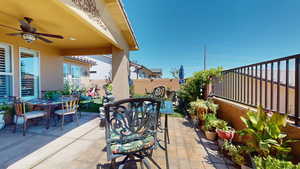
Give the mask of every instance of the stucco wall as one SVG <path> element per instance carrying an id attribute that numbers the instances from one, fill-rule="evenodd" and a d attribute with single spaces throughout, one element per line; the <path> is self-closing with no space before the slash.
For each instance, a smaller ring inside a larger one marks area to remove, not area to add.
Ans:
<path id="1" fill-rule="evenodd" d="M 160 86 L 165 86 L 165 87 L 170 89 L 171 90 L 176 91 L 180 89 L 180 87 L 179 83 L 177 79 L 134 79 L 133 81 L 135 94 L 145 94 L 145 90 L 146 88 L 148 92 L 151 92 L 155 87 Z"/>
<path id="2" fill-rule="evenodd" d="M 245 117 L 248 110 L 251 109 L 255 110 L 255 109 L 239 104 L 230 101 L 215 97 L 213 97 L 213 101 L 217 104 L 219 105 L 218 117 L 227 121 L 237 130 L 239 130 L 245 128 L 245 126 L 241 120 L 240 117 Z M 287 132 L 289 138 L 292 139 L 300 139 L 300 128 L 292 125 L 288 125 L 283 131 Z M 300 142 L 296 142 L 298 143 L 293 143 L 292 148 L 292 154 L 296 157 L 299 162 L 300 160 Z M 233 140 L 235 141 L 242 142 L 246 143 L 247 138 L 243 137 L 245 138 L 240 139 L 237 137 Z"/>
<path id="3" fill-rule="evenodd" d="M 34 50 L 39 52 L 40 58 L 40 81 L 41 91 L 46 90 L 59 90 L 63 89 L 63 57 L 61 56 L 59 51 L 54 48 L 49 44 L 46 44 L 36 41 L 30 44 L 26 42 L 20 38 L 12 37 L 0 34 L 0 43 L 11 45 L 12 49 L 13 65 L 13 72 L 14 76 L 13 85 L 14 89 L 13 94 L 18 97 L 20 92 L 19 87 L 20 80 L 19 77 L 19 48 L 26 48 Z"/>

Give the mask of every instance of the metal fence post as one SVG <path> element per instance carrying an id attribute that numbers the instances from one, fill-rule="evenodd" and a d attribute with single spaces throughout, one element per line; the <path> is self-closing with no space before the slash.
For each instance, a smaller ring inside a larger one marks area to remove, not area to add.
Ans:
<path id="1" fill-rule="evenodd" d="M 294 110 L 295 114 L 295 124 L 298 125 L 299 125 L 299 107 L 300 93 L 299 94 L 300 85 L 299 87 L 300 83 L 299 79 L 300 73 L 300 59 L 298 56 L 295 60 L 295 112 Z"/>

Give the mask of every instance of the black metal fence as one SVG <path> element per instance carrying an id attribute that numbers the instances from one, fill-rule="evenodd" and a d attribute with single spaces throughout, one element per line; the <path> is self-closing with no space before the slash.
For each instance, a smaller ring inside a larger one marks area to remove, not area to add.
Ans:
<path id="1" fill-rule="evenodd" d="M 212 94 L 219 97 L 254 107 L 261 104 L 267 111 L 278 112 L 288 114 L 290 119 L 295 121 L 295 125 L 300 123 L 299 116 L 299 105 L 300 97 L 299 88 L 300 83 L 299 79 L 300 73 L 300 53 L 299 55 L 295 55 L 272 60 L 249 65 L 226 70 L 222 72 L 221 76 L 213 79 L 212 88 Z"/>

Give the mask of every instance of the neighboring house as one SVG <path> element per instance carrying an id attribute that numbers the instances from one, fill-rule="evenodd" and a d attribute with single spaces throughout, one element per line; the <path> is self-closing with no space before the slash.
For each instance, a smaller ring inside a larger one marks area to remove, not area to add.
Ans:
<path id="1" fill-rule="evenodd" d="M 152 72 L 151 77 L 154 78 L 162 78 L 162 69 L 150 69 Z"/>
<path id="2" fill-rule="evenodd" d="M 123 78 L 129 76 L 128 66 L 129 62 L 128 60 L 129 52 L 133 50 L 138 50 L 138 45 L 123 6 L 120 0 L 94 0 L 84 1 L 62 0 L 50 0 L 44 1 L 36 0 L 32 0 L 29 6 L 27 1 L 13 0 L 7 1 L 0 1 L 0 24 L 0 99 L 6 96 L 21 96 L 24 100 L 40 97 L 42 91 L 55 90 L 62 90 L 64 86 L 64 76 L 71 76 L 73 81 L 88 74 L 88 68 L 90 64 L 83 61 L 64 58 L 67 56 L 112 55 L 113 93 L 118 99 L 129 98 L 129 91 L 128 78 Z M 18 36 L 9 36 L 6 34 L 19 32 L 14 29 L 20 29 L 20 20 L 29 23 L 37 32 L 60 35 L 64 37 L 63 39 L 57 39 L 32 33 L 23 33 Z M 22 18 L 29 16 L 33 19 L 31 22 Z M 54 43 L 48 43 L 49 41 L 42 38 L 50 39 Z"/>
<path id="3" fill-rule="evenodd" d="M 130 62 L 130 78 L 133 79 L 142 79 L 155 78 L 153 79 L 157 78 L 161 78 L 162 76 L 162 70 L 160 69 L 150 69 L 142 65 L 136 63 Z"/>
<path id="4" fill-rule="evenodd" d="M 66 83 L 70 84 L 74 87 L 78 88 L 87 87 L 85 86 L 90 77 L 89 70 L 92 66 L 96 65 L 96 62 L 88 57 L 84 56 L 68 56 L 64 58 L 63 70 L 64 72 L 64 81 L 65 85 Z"/>
<path id="5" fill-rule="evenodd" d="M 90 56 L 95 63 L 94 65 L 90 67 L 89 71 L 90 75 L 90 79 L 95 80 L 103 80 L 110 79 L 112 75 L 112 60 L 111 56 L 102 55 L 98 55 L 96 56 Z"/>

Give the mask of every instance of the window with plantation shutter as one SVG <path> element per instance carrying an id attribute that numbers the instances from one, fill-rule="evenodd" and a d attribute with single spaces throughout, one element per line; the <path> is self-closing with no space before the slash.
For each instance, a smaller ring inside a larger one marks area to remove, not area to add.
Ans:
<path id="1" fill-rule="evenodd" d="M 24 48 L 20 48 L 20 61 L 19 59 L 20 65 L 20 78 L 21 76 L 20 82 L 21 92 L 20 94 L 22 99 L 25 100 L 33 99 L 38 97 L 40 92 L 39 85 L 40 72 L 39 69 L 39 59 L 38 52 L 28 49 Z"/>
<path id="2" fill-rule="evenodd" d="M 11 51 L 10 45 L 0 44 L 0 101 L 8 97 L 8 96 L 12 96 L 12 74 Z"/>

